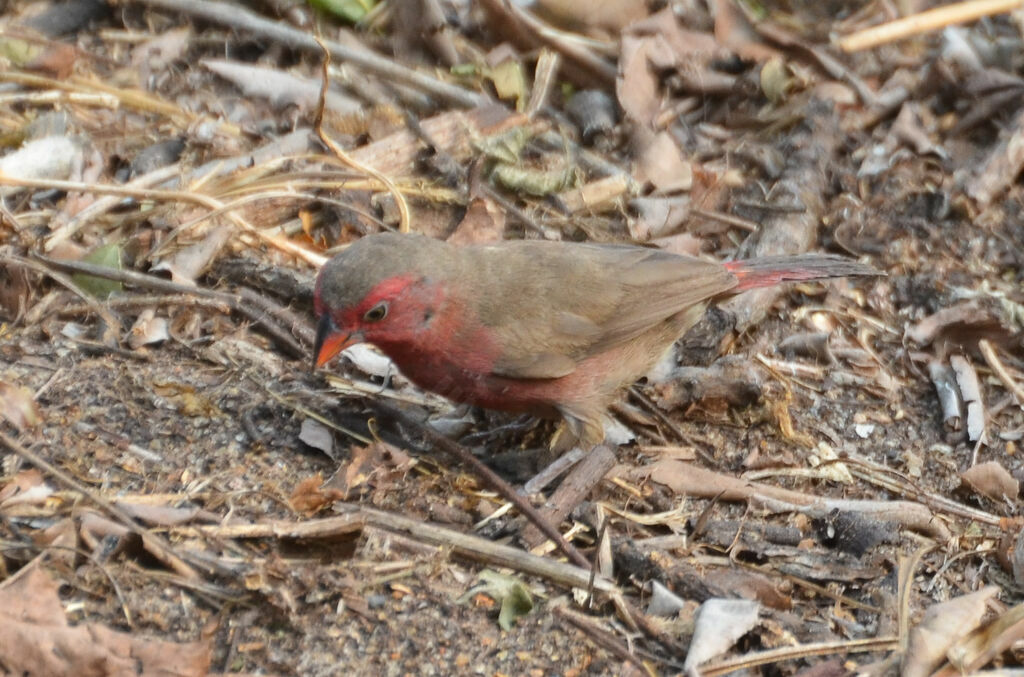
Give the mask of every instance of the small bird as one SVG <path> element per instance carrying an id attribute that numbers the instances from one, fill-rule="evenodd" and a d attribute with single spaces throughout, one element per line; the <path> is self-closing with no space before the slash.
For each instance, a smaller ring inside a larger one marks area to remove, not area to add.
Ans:
<path id="1" fill-rule="evenodd" d="M 314 304 L 319 321 L 314 350 L 314 366 L 322 366 L 346 347 L 365 341 L 379 347 L 414 384 L 458 402 L 564 420 L 551 446 L 559 453 L 577 445 L 588 448 L 603 441 L 605 412 L 622 390 L 646 374 L 673 343 L 699 320 L 710 303 L 743 291 L 790 281 L 879 274 L 871 267 L 835 256 L 814 254 L 760 258 L 718 263 L 641 246 L 520 240 L 488 245 L 457 246 L 425 236 L 384 233 L 363 237 L 322 266 L 315 285 Z"/>

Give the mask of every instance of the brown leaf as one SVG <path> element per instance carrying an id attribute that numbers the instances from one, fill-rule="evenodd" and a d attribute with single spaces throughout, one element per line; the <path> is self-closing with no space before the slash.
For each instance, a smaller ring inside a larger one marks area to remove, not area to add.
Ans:
<path id="1" fill-rule="evenodd" d="M 5 318 L 12 321 L 20 317 L 28 306 L 31 298 L 31 288 L 26 270 L 11 266 L 0 267 L 0 318 Z"/>
<path id="2" fill-rule="evenodd" d="M 53 493 L 53 489 L 46 485 L 42 473 L 33 467 L 19 472 L 6 484 L 0 487 L 0 509 L 9 508 L 15 505 L 25 504 L 36 505 L 41 504 Z"/>
<path id="3" fill-rule="evenodd" d="M 661 110 L 661 98 L 659 90 L 659 80 L 652 67 L 649 56 L 656 49 L 668 49 L 667 45 L 654 42 L 652 38 L 640 38 L 627 36 L 623 39 L 619 61 L 620 74 L 616 82 L 616 93 L 626 117 L 642 125 L 653 126 Z"/>
<path id="4" fill-rule="evenodd" d="M 649 181 L 658 192 L 666 193 L 689 189 L 693 182 L 693 172 L 692 165 L 685 157 L 673 136 L 668 132 L 659 132 L 642 142 L 642 148 L 637 156 L 638 167 L 637 172 L 638 179 Z"/>
<path id="5" fill-rule="evenodd" d="M 505 225 L 505 213 L 493 201 L 483 198 L 476 198 L 470 204 L 462 220 L 448 239 L 451 243 L 461 245 L 492 243 L 502 241 Z"/>
<path id="6" fill-rule="evenodd" d="M 927 345 L 942 339 L 951 344 L 967 346 L 973 345 L 980 339 L 985 338 L 993 342 L 1002 344 L 1008 340 L 1013 332 L 1004 325 L 997 310 L 983 305 L 976 300 L 968 300 L 943 309 L 923 319 L 906 331 L 907 337 L 921 345 Z"/>
<path id="7" fill-rule="evenodd" d="M 62 43 L 54 43 L 26 64 L 27 69 L 39 71 L 51 75 L 56 79 L 61 80 L 65 79 L 72 74 L 79 52 L 73 45 Z"/>
<path id="8" fill-rule="evenodd" d="M 382 442 L 375 442 L 364 447 L 353 447 L 351 451 L 351 458 L 347 466 L 328 482 L 327 486 L 340 490 L 346 496 L 350 494 L 352 490 L 365 484 L 369 484 L 372 478 L 392 469 L 399 469 L 403 470 L 412 464 L 412 459 L 404 452 L 397 448 Z"/>
<path id="9" fill-rule="evenodd" d="M 0 381 L 0 416 L 8 421 L 19 431 L 39 425 L 42 419 L 37 405 L 34 400 L 31 391 L 24 387 Z"/>
<path id="10" fill-rule="evenodd" d="M 344 492 L 330 487 L 325 487 L 322 475 L 318 474 L 299 482 L 289 499 L 292 507 L 295 511 L 310 514 L 318 512 L 335 502 L 344 498 Z"/>
<path id="11" fill-rule="evenodd" d="M 34 677 L 58 677 L 68 675 L 84 677 L 122 676 L 152 674 L 183 677 L 208 675 L 211 653 L 208 642 L 177 643 L 148 639 L 114 631 L 98 624 L 85 624 L 74 627 L 68 625 L 57 591 L 58 585 L 40 567 L 34 566 L 7 580 L 0 590 L 0 645 L 3 649 L 4 674 L 30 674 Z"/>
<path id="12" fill-rule="evenodd" d="M 1000 591 L 997 586 L 989 586 L 977 592 L 959 597 L 929 607 L 920 623 L 911 630 L 909 643 L 904 658 L 901 673 L 904 677 L 924 677 L 930 674 L 943 663 L 949 647 L 978 627 L 985 613 L 988 602 Z"/>
<path id="13" fill-rule="evenodd" d="M 961 480 L 975 492 L 1001 503 L 1008 501 L 1014 502 L 1019 494 L 1019 482 L 999 463 L 995 461 L 990 461 L 973 466 L 961 474 Z"/>
<path id="14" fill-rule="evenodd" d="M 601 29 L 616 33 L 631 23 L 646 16 L 648 11 L 646 0 L 591 0 L 587 2 L 580 2 L 576 0 L 538 0 L 535 4 L 539 14 L 561 26 L 586 32 L 587 29 Z"/>

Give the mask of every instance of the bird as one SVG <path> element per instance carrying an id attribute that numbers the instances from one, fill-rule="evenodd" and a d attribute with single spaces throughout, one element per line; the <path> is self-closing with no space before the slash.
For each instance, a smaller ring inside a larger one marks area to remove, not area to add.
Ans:
<path id="1" fill-rule="evenodd" d="M 314 290 L 314 311 L 319 319 L 314 347 L 314 368 L 323 366 L 349 345 L 371 343 L 392 360 L 402 374 L 418 386 L 457 402 L 563 420 L 550 445 L 559 454 L 575 446 L 589 448 L 603 441 L 605 416 L 624 388 L 642 378 L 713 303 L 744 291 L 785 282 L 880 274 L 873 267 L 839 256 L 820 254 L 753 258 L 722 263 L 637 245 L 512 239 L 492 244 L 457 245 L 423 235 L 383 232 L 364 236 L 326 262 L 319 271 Z"/>

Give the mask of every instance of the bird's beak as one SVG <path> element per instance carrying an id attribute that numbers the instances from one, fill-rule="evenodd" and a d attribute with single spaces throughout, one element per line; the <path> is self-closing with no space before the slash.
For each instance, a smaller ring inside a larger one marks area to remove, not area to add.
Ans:
<path id="1" fill-rule="evenodd" d="M 359 332 L 343 332 L 338 328 L 329 314 L 325 313 L 321 318 L 318 327 L 313 351 L 314 357 L 314 368 L 323 366 L 339 353 L 349 346 L 363 342 L 363 335 Z"/>

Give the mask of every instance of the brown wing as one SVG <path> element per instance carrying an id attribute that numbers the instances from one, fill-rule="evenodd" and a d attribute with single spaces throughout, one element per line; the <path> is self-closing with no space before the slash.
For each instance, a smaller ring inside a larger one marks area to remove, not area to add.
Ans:
<path id="1" fill-rule="evenodd" d="M 474 297 L 481 321 L 497 335 L 503 351 L 493 370 L 495 374 L 517 378 L 554 378 L 567 375 L 582 360 L 630 340 L 684 310 L 735 287 L 737 279 L 721 265 L 657 250 L 631 246 L 534 242 L 511 242 L 496 246 L 467 248 L 465 259 L 476 273 Z"/>

